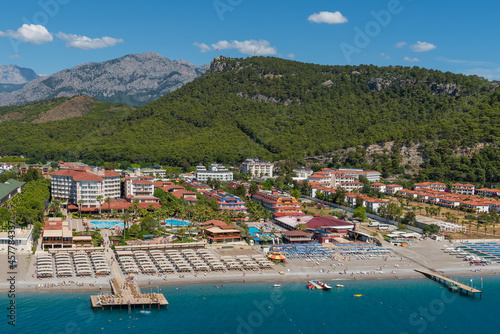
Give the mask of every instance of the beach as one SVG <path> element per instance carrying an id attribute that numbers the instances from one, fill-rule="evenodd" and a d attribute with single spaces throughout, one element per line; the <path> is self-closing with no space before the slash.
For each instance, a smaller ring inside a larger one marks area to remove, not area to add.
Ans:
<path id="1" fill-rule="evenodd" d="M 302 259 L 289 259 L 286 264 L 273 265 L 273 269 L 252 271 L 236 271 L 197 273 L 192 272 L 150 275 L 137 274 L 134 278 L 139 286 L 144 289 L 151 288 L 161 285 L 212 284 L 219 284 L 227 282 L 268 282 L 272 283 L 291 282 L 304 282 L 314 279 L 318 279 L 326 281 L 335 280 L 399 279 L 416 278 L 422 278 L 422 274 L 415 272 L 415 269 L 431 270 L 451 278 L 461 276 L 479 276 L 494 275 L 500 271 L 500 264 L 496 263 L 484 266 L 475 266 L 464 260 L 448 253 L 444 253 L 442 249 L 453 245 L 448 242 L 440 242 L 428 239 L 405 247 L 393 247 L 393 256 L 370 259 L 358 259 L 352 256 L 335 255 L 335 259 L 328 259 L 323 262 L 308 262 Z M 89 277 L 51 278 L 37 279 L 35 273 L 34 256 L 26 254 L 17 254 L 18 264 L 15 287 L 17 292 L 75 291 L 82 292 L 86 291 L 93 292 L 97 291 L 110 292 L 109 280 L 117 274 L 104 277 Z M 9 276 L 5 269 L 0 274 L 0 291 L 8 291 L 10 286 L 7 280 Z M 228 255 L 227 251 L 222 250 L 215 247 L 207 247 L 216 255 Z M 244 254 L 254 253 L 258 254 L 257 248 L 251 249 L 245 247 Z M 0 254 L 0 263 L 7 263 L 7 254 Z M 239 248 L 234 248 L 234 254 L 238 254 Z"/>

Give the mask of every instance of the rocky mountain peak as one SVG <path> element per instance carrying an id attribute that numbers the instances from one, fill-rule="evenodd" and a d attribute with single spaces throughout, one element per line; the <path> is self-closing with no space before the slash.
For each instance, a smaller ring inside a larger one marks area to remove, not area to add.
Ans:
<path id="1" fill-rule="evenodd" d="M 40 77 L 30 82 L 21 89 L 10 93 L 0 93 L 0 105 L 9 105 L 25 103 L 55 97 L 71 97 L 77 95 L 87 95 L 101 101 L 125 103 L 131 105 L 142 105 L 152 101 L 178 88 L 200 76 L 206 70 L 207 66 L 197 66 L 183 60 L 171 60 L 153 52 L 139 54 L 131 54 L 115 59 L 98 63 L 86 63 L 78 65 L 70 69 L 63 70 L 47 77 Z"/>

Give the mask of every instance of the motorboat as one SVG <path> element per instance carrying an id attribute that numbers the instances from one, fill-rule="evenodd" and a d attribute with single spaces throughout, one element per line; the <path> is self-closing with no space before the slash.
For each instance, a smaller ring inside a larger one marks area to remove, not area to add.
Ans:
<path id="1" fill-rule="evenodd" d="M 317 281 L 313 280 L 314 281 L 309 281 L 307 285 L 309 289 L 327 290 L 330 290 L 332 287 L 325 283 L 321 281 Z"/>
<path id="2" fill-rule="evenodd" d="M 274 284 L 273 287 L 281 287 L 281 284 Z"/>

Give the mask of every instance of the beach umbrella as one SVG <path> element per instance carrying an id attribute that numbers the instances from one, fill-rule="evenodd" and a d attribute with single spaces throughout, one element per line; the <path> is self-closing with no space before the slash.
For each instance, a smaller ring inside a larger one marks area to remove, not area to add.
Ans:
<path id="1" fill-rule="evenodd" d="M 274 262 L 283 262 L 285 260 L 285 256 L 280 252 L 272 252 L 272 253 L 268 255 L 268 259 Z"/>

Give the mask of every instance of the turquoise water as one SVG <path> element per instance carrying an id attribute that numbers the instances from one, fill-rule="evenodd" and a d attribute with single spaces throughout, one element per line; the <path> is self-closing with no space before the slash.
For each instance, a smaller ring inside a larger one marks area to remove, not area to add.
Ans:
<path id="1" fill-rule="evenodd" d="M 119 227 L 123 227 L 123 221 L 91 221 L 88 223 L 95 225 L 96 227 L 94 228 L 111 228 L 117 226 L 115 225 L 119 225 Z"/>
<path id="2" fill-rule="evenodd" d="M 254 234 L 259 234 L 264 236 L 268 235 L 272 235 L 271 234 L 270 232 L 265 232 L 261 234 L 259 231 L 259 228 L 251 226 L 250 228 L 249 226 L 249 234 L 252 236 L 256 235 Z"/>
<path id="3" fill-rule="evenodd" d="M 192 224 L 189 222 L 173 219 L 166 219 L 165 222 L 167 226 L 188 226 Z"/>
<path id="4" fill-rule="evenodd" d="M 223 288 L 217 289 L 212 285 L 188 285 L 181 288 L 172 286 L 161 288 L 170 303 L 168 310 L 153 310 L 148 314 L 135 310 L 129 315 L 126 310 L 91 311 L 88 293 L 64 293 L 50 292 L 35 294 L 24 293 L 17 296 L 17 325 L 14 330 L 6 324 L 7 294 L 0 295 L 2 313 L 0 325 L 0 333 L 161 333 L 303 333 L 496 333 L 498 329 L 498 301 L 500 297 L 500 277 L 485 277 L 482 299 L 453 294 L 434 281 L 427 279 L 345 281 L 345 288 L 335 288 L 331 291 L 306 290 L 305 283 L 283 283 L 281 288 L 272 287 L 273 283 L 226 283 Z M 462 282 L 469 282 L 469 278 L 458 278 Z M 477 276 L 473 281 L 480 287 Z M 353 295 L 362 294 L 358 299 Z"/>

